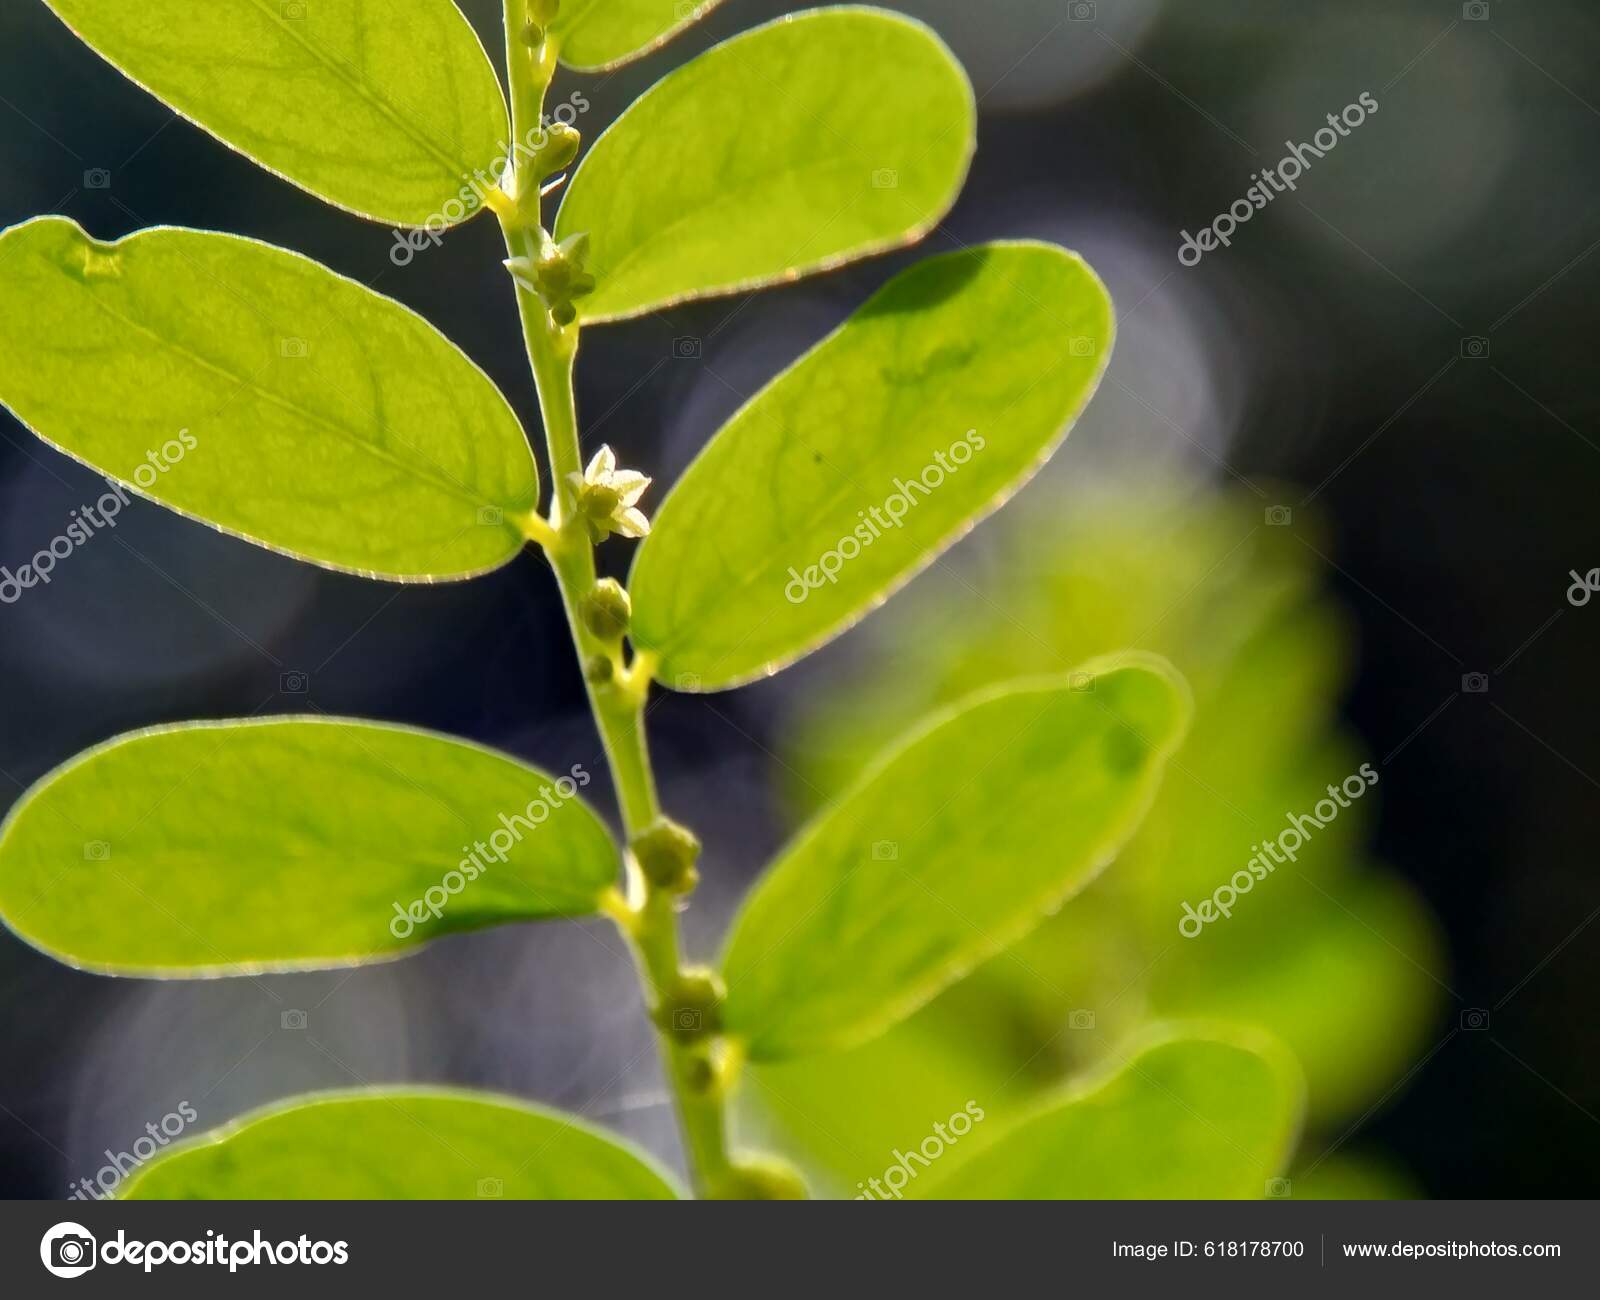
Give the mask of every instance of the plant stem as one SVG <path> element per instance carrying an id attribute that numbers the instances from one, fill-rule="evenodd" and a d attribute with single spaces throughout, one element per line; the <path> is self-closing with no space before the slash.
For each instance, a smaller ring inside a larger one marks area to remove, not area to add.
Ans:
<path id="1" fill-rule="evenodd" d="M 619 641 L 605 641 L 586 626 L 579 603 L 597 582 L 594 544 L 577 509 L 570 477 L 583 469 L 573 384 L 579 326 L 558 327 L 538 293 L 518 282 L 517 297 L 525 341 L 538 392 L 552 476 L 551 537 L 538 537 L 552 562 L 584 674 L 589 701 L 606 753 L 629 841 L 648 830 L 661 816 L 644 723 L 644 708 L 651 680 L 648 658 L 638 655 L 627 664 Z M 730 1167 L 727 1145 L 726 1073 L 699 1040 L 687 1039 L 657 1024 L 663 1064 L 674 1095 L 692 1180 L 699 1194 L 712 1193 Z M 610 911 L 632 946 L 652 1010 L 661 1006 L 680 982 L 683 969 L 674 896 L 656 888 L 631 865 L 629 900 Z M 531 50 L 521 39 L 529 17 L 527 0 L 506 0 L 506 29 L 513 126 L 517 141 L 525 141 L 537 128 L 556 58 L 554 38 Z M 543 238 L 538 178 L 519 168 L 500 217 L 511 256 L 536 256 Z"/>

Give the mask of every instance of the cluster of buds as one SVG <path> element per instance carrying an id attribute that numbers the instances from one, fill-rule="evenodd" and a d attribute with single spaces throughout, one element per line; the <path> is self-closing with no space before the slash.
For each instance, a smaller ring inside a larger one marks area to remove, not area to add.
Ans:
<path id="1" fill-rule="evenodd" d="M 577 317 L 573 300 L 594 291 L 595 279 L 584 270 L 588 249 L 588 235 L 581 232 L 558 243 L 544 235 L 538 257 L 518 257 L 507 260 L 505 264 L 520 285 L 538 295 L 549 311 L 552 321 L 559 327 L 570 325 Z"/>
<path id="2" fill-rule="evenodd" d="M 700 840 L 685 827 L 663 816 L 633 840 L 629 846 L 641 872 L 653 887 L 664 892 L 681 895 L 690 892 L 698 881 L 696 866 L 701 848 Z"/>

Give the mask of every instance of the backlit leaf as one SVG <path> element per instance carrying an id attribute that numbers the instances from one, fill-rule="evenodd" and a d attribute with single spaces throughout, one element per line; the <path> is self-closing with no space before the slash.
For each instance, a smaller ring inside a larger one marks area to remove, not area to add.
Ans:
<path id="1" fill-rule="evenodd" d="M 1137 826 L 1187 722 L 1187 692 L 1162 662 L 1136 657 L 1120 665 L 1091 666 L 1071 675 L 1002 689 L 945 713 L 878 762 L 859 784 L 805 828 L 757 886 L 736 919 L 726 948 L 727 1024 L 755 1059 L 774 1059 L 859 1043 L 904 1018 L 978 963 L 1013 943 L 1100 871 Z"/>
<path id="2" fill-rule="evenodd" d="M 635 644 L 660 656 L 660 680 L 679 689 L 717 689 L 772 672 L 837 635 L 905 583 L 975 522 L 995 509 L 1046 460 L 1095 390 L 1113 341 L 1112 307 L 1103 285 L 1079 258 L 1049 244 L 1017 243 L 984 246 L 930 259 L 896 277 L 832 334 L 748 402 L 713 439 L 660 507 L 652 533 L 639 550 L 632 579 Z"/>
<path id="3" fill-rule="evenodd" d="M 107 973 L 191 976 L 330 967 L 394 956 L 444 934 L 539 918 L 591 914 L 618 877 L 620 856 L 604 826 L 576 795 L 590 778 L 580 767 L 559 778 L 465 741 L 404 728 L 325 718 L 275 718 L 255 721 L 189 724 L 130 734 L 79 756 L 44 778 L 20 800 L 0 830 L 0 916 L 19 937 L 70 964 Z"/>
<path id="4" fill-rule="evenodd" d="M 1170 1037 L 1144 1041 L 1114 1072 L 1082 1085 L 1001 1134 L 945 1172 L 943 1163 L 925 1193 L 935 1199 L 1257 1199 L 1269 1194 L 1271 1181 L 1285 1168 L 1298 1135 L 1303 1107 L 1303 1086 L 1293 1057 L 1268 1037 L 1218 1029 L 1207 1031 L 1173 1028 Z"/>
<path id="5" fill-rule="evenodd" d="M 572 1117 L 498 1096 L 451 1090 L 385 1089 L 304 1097 L 245 1116 L 217 1132 L 172 1148 L 135 1173 L 121 1193 L 122 1200 L 450 1200 L 479 1198 L 566 1200 L 675 1200 L 677 1193 L 648 1157 Z"/>
<path id="6" fill-rule="evenodd" d="M 490 170 L 506 150 L 507 114 L 498 78 L 474 30 L 450 0 L 205 0 L 45 0 L 78 36 L 121 72 L 229 146 L 313 194 L 352 212 L 396 225 L 452 224 L 477 208 L 445 206 L 473 194 L 466 177 Z"/>
<path id="7" fill-rule="evenodd" d="M 127 487 L 245 539 L 328 567 L 401 580 L 462 578 L 505 564 L 526 544 L 517 520 L 537 505 L 537 473 L 522 427 L 497 389 L 466 356 L 415 313 L 298 254 L 230 235 L 159 227 L 110 244 L 97 242 L 70 220 L 50 216 L 0 234 L 0 400 L 46 441 Z"/>
<path id="8" fill-rule="evenodd" d="M 557 219 L 557 238 L 587 231 L 591 238 L 588 266 L 599 286 L 578 304 L 583 319 L 598 321 L 640 315 L 682 300 L 761 287 L 914 241 L 928 231 L 954 203 L 974 146 L 975 112 L 971 85 L 949 51 L 928 28 L 912 20 L 868 7 L 839 7 L 794 14 L 727 41 L 671 73 L 638 100 L 595 142 L 570 182 Z"/>
<path id="9" fill-rule="evenodd" d="M 722 0 L 563 0 L 552 30 L 558 38 L 561 62 L 579 70 L 592 71 L 613 67 L 647 54 L 716 7 Z"/>

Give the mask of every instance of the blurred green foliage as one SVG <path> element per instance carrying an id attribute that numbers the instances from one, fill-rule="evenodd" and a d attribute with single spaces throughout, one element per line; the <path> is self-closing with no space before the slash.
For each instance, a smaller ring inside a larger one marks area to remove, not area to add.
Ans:
<path id="1" fill-rule="evenodd" d="M 1136 500 L 1108 491 L 1062 515 L 1060 497 L 1020 503 L 979 555 L 944 565 L 858 636 L 859 661 L 827 690 L 809 690 L 784 755 L 796 812 L 808 812 L 846 787 L 873 752 L 925 713 L 988 684 L 1071 667 L 1095 655 L 1130 647 L 1168 656 L 1194 687 L 1196 721 L 1139 833 L 1102 878 L 1021 943 L 978 969 L 901 1027 L 857 1050 L 756 1070 L 761 1122 L 776 1123 L 838 1190 L 874 1173 L 887 1155 L 972 1098 L 1003 1121 L 1105 1058 L 1139 1029 L 1167 1017 L 1210 1017 L 1268 1029 L 1295 1050 L 1310 1081 L 1309 1112 L 1294 1194 L 1371 1197 L 1410 1194 L 1403 1176 L 1331 1149 L 1400 1080 L 1434 1014 L 1443 955 L 1433 918 L 1405 883 L 1367 861 L 1363 841 L 1383 781 L 1312 838 L 1293 864 L 1280 867 L 1191 940 L 1178 933 L 1183 902 L 1199 903 L 1244 866 L 1262 842 L 1368 761 L 1334 714 L 1352 655 L 1348 625 L 1320 589 L 1322 567 L 1304 519 L 1279 529 L 1255 496 L 1141 491 Z"/>

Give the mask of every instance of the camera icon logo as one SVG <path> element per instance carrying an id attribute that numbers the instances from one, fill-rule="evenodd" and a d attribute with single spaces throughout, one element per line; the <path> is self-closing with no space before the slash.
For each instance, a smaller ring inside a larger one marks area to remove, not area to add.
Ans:
<path id="1" fill-rule="evenodd" d="M 898 189 L 898 170 L 883 168 L 874 170 L 871 175 L 872 187 L 876 189 Z"/>
<path id="2" fill-rule="evenodd" d="M 875 842 L 872 846 L 871 853 L 872 861 L 894 861 L 898 859 L 898 842 L 884 840 Z"/>
<path id="3" fill-rule="evenodd" d="M 496 1199 L 503 1197 L 504 1193 L 504 1181 L 499 1178 L 489 1177 L 478 1180 L 476 1193 L 479 1198 Z"/>
<path id="4" fill-rule="evenodd" d="M 477 511 L 477 523 L 481 526 L 500 526 L 505 522 L 502 508 L 494 506 L 482 506 Z"/>
<path id="5" fill-rule="evenodd" d="M 309 690 L 309 674 L 295 670 L 280 674 L 280 693 L 295 695 L 306 694 Z"/>
<path id="6" fill-rule="evenodd" d="M 1097 6 L 1089 0 L 1072 0 L 1068 5 L 1067 18 L 1072 21 L 1094 21 L 1097 13 Z"/>
<path id="7" fill-rule="evenodd" d="M 1089 692 L 1094 690 L 1095 682 L 1095 674 L 1085 671 L 1075 671 L 1069 675 L 1069 685 L 1071 690 L 1079 692 Z"/>
<path id="8" fill-rule="evenodd" d="M 697 1008 L 680 1008 L 673 1012 L 672 1021 L 672 1027 L 675 1032 L 685 1034 L 695 1034 L 701 1032 L 704 1022 L 703 1011 Z"/>
<path id="9" fill-rule="evenodd" d="M 676 674 L 674 688 L 680 692 L 696 692 L 700 690 L 702 680 L 698 674 L 688 673 Z"/>
<path id="10" fill-rule="evenodd" d="M 1265 513 L 1265 523 L 1270 526 L 1289 526 L 1292 522 L 1292 509 L 1286 506 L 1277 505 L 1266 508 Z"/>
<path id="11" fill-rule="evenodd" d="M 1482 694 L 1487 692 L 1489 688 L 1489 678 L 1487 674 L 1480 672 L 1470 672 L 1463 675 L 1461 688 L 1464 693 Z"/>
<path id="12" fill-rule="evenodd" d="M 1484 0 L 1468 0 L 1463 4 L 1462 11 L 1463 19 L 1469 21 L 1487 21 L 1490 15 L 1488 3 Z"/>
<path id="13" fill-rule="evenodd" d="M 1490 354 L 1490 340 L 1483 336 L 1465 336 L 1460 343 L 1460 358 L 1472 360 L 1488 358 Z"/>
<path id="14" fill-rule="evenodd" d="M 98 862 L 108 861 L 111 856 L 112 847 L 109 842 L 100 840 L 86 842 L 84 846 L 84 860 Z"/>
<path id="15" fill-rule="evenodd" d="M 304 339 L 295 337 L 280 338 L 280 355 L 286 359 L 305 359 L 309 354 L 309 345 Z"/>
<path id="16" fill-rule="evenodd" d="M 303 19 L 307 17 L 307 5 L 306 0 L 281 0 L 280 7 L 280 14 L 282 19 L 288 21 Z"/>
<path id="17" fill-rule="evenodd" d="M 1096 1015 L 1092 1010 L 1084 1009 L 1078 1009 L 1069 1013 L 1068 1022 L 1068 1028 L 1074 1030 L 1093 1030 L 1096 1026 Z"/>
<path id="18" fill-rule="evenodd" d="M 1490 1010 L 1479 1008 L 1469 1008 L 1462 1012 L 1460 1018 L 1460 1028 L 1464 1031 L 1487 1031 L 1490 1026 Z"/>
<path id="19" fill-rule="evenodd" d="M 47 1271 L 58 1277 L 71 1278 L 80 1276 L 94 1268 L 97 1261 L 97 1244 L 95 1238 L 81 1225 L 74 1222 L 62 1222 L 51 1227 L 42 1237 L 40 1250 L 41 1260 Z"/>
<path id="20" fill-rule="evenodd" d="M 1091 337 L 1080 336 L 1069 339 L 1069 355 L 1076 358 L 1093 357 L 1096 353 L 1096 340 Z"/>
<path id="21" fill-rule="evenodd" d="M 285 1030 L 306 1030 L 308 1022 L 308 1016 L 304 1010 L 292 1009 L 281 1013 L 280 1022 L 281 1028 Z"/>
<path id="22" fill-rule="evenodd" d="M 680 22 L 686 22 L 699 17 L 702 4 L 696 0 L 678 0 L 675 9 L 675 19 Z"/>
<path id="23" fill-rule="evenodd" d="M 111 185 L 111 172 L 104 168 L 91 168 L 84 172 L 83 180 L 84 188 L 91 190 L 108 190 Z"/>
<path id="24" fill-rule="evenodd" d="M 1290 1179 L 1282 1178 L 1273 1178 L 1266 1181 L 1264 1190 L 1266 1198 L 1281 1199 L 1292 1197 L 1292 1183 Z"/>
<path id="25" fill-rule="evenodd" d="M 695 336 L 679 336 L 674 338 L 672 345 L 672 356 L 678 360 L 699 359 L 702 355 L 702 340 Z"/>

